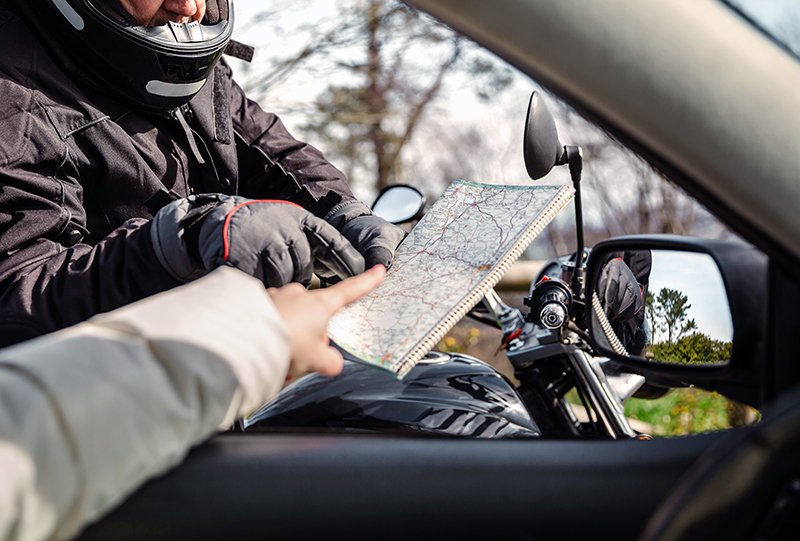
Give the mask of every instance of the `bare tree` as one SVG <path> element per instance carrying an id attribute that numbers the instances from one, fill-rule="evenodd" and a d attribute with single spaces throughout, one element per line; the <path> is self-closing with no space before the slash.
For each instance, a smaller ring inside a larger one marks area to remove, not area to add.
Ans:
<path id="1" fill-rule="evenodd" d="M 315 113 L 304 127 L 326 138 L 328 152 L 337 158 L 339 163 L 349 164 L 349 174 L 356 177 L 362 170 L 377 189 L 404 180 L 402 155 L 433 105 L 447 87 L 448 78 L 466 71 L 474 77 L 488 80 L 497 87 L 502 87 L 509 77 L 501 67 L 481 63 L 474 53 L 475 48 L 449 29 L 403 4 L 387 0 L 364 0 L 355 4 L 343 16 L 359 29 L 359 37 L 350 60 L 338 62 L 345 83 L 330 84 L 316 103 Z"/>
<path id="2" fill-rule="evenodd" d="M 245 88 L 256 100 L 265 96 L 269 89 L 288 80 L 298 70 L 313 66 L 325 83 L 324 89 L 302 113 L 301 132 L 321 142 L 329 158 L 342 168 L 355 183 L 367 183 L 378 189 L 404 179 L 402 155 L 433 106 L 448 87 L 450 79 L 465 74 L 477 83 L 474 87 L 477 95 L 485 97 L 507 85 L 511 79 L 510 70 L 477 51 L 476 47 L 454 32 L 431 18 L 395 0 L 352 0 L 340 4 L 336 24 L 320 24 L 308 36 L 306 44 L 290 55 L 273 59 L 268 68 L 249 80 Z"/>

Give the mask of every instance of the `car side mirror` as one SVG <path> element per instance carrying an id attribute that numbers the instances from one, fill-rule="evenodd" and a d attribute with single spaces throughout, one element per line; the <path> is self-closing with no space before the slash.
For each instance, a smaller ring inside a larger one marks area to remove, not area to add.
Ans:
<path id="1" fill-rule="evenodd" d="M 730 308 L 720 272 L 710 255 L 691 251 L 642 248 L 608 253 L 599 266 L 592 289 L 591 306 L 593 338 L 617 354 L 625 356 L 636 356 L 647 362 L 711 365 L 725 365 L 729 364 L 733 335 Z"/>
<path id="2" fill-rule="evenodd" d="M 398 224 L 418 219 L 422 216 L 425 204 L 425 196 L 417 189 L 412 186 L 404 184 L 397 184 L 386 187 L 382 190 L 377 197 L 372 206 L 372 213 L 391 223 Z"/>
<path id="3" fill-rule="evenodd" d="M 766 298 L 766 257 L 752 247 L 740 242 L 728 242 L 663 235 L 617 238 L 599 244 L 592 250 L 587 267 L 586 296 L 586 321 L 591 341 L 599 353 L 641 373 L 665 377 L 683 385 L 727 377 L 752 362 L 763 339 Z"/>

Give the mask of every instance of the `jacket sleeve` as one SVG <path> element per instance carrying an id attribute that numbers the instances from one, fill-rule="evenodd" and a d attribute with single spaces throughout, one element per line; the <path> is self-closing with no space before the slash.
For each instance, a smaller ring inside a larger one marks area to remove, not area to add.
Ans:
<path id="1" fill-rule="evenodd" d="M 305 187 L 317 200 L 331 192 L 340 195 L 345 201 L 354 199 L 344 174 L 330 163 L 318 149 L 293 137 L 275 114 L 266 112 L 255 102 L 247 98 L 244 91 L 232 80 L 229 66 L 220 65 L 229 80 L 228 93 L 233 126 L 239 144 L 245 148 L 240 153 L 240 172 L 241 194 L 247 197 L 261 197 L 280 190 Z"/>
<path id="2" fill-rule="evenodd" d="M 123 500 L 146 480 L 179 463 L 191 447 L 273 397 L 283 385 L 289 362 L 289 345 L 286 330 L 260 282 L 238 271 L 224 267 L 195 282 L 97 317 L 81 325 L 0 351 L 0 532 L 0 540 L 68 539 Z"/>
<path id="3" fill-rule="evenodd" d="M 79 244 L 69 248 L 47 238 L 36 237 L 32 230 L 26 237 L 25 243 L 13 244 L 0 239 L 0 244 L 6 248 L 0 256 L 0 274 L 4 278 L 0 284 L 0 347 L 11 344 L 79 323 L 96 314 L 109 311 L 129 303 L 171 288 L 179 284 L 160 264 L 154 252 L 149 232 L 151 221 L 143 219 L 133 219 L 124 224 L 94 246 Z M 23 217 L 22 221 L 13 227 L 25 231 L 27 221 L 36 217 Z"/>

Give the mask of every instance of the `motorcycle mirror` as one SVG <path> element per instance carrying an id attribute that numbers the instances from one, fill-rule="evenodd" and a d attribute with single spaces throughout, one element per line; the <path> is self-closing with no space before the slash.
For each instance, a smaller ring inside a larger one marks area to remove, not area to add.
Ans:
<path id="1" fill-rule="evenodd" d="M 534 91 L 531 96 L 529 103 L 524 133 L 523 149 L 525 165 L 529 176 L 532 180 L 537 180 L 548 174 L 555 165 L 564 163 L 563 158 L 564 148 L 560 141 L 554 119 L 547 107 L 541 94 Z"/>
<path id="2" fill-rule="evenodd" d="M 372 206 L 373 213 L 391 223 L 398 224 L 418 219 L 422 216 L 425 203 L 425 197 L 419 190 L 412 186 L 404 184 L 397 184 L 386 187 L 382 190 L 377 197 Z"/>

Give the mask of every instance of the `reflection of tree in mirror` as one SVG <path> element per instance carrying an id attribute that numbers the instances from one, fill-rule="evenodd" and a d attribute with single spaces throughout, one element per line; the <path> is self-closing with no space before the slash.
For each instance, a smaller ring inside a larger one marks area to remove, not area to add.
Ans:
<path id="1" fill-rule="evenodd" d="M 679 291 L 668 288 L 662 288 L 656 296 L 648 294 L 645 301 L 647 313 L 654 332 L 665 333 L 667 338 L 666 342 L 672 344 L 687 332 L 698 329 L 694 319 L 688 319 L 688 311 L 691 307 L 687 296 Z"/>
<path id="2" fill-rule="evenodd" d="M 653 344 L 648 348 L 654 359 L 662 362 L 679 363 L 723 363 L 729 360 L 732 343 L 716 340 L 700 332 L 696 332 L 678 339 L 675 343 L 664 342 Z"/>
<path id="3" fill-rule="evenodd" d="M 714 339 L 698 330 L 694 319 L 688 317 L 688 311 L 691 307 L 688 296 L 675 289 L 663 288 L 656 295 L 648 294 L 646 298 L 646 311 L 653 332 L 653 336 L 646 355 L 661 362 L 680 363 L 722 363 L 730 360 L 731 343 Z M 666 340 L 658 341 L 656 336 L 665 336 Z"/>

